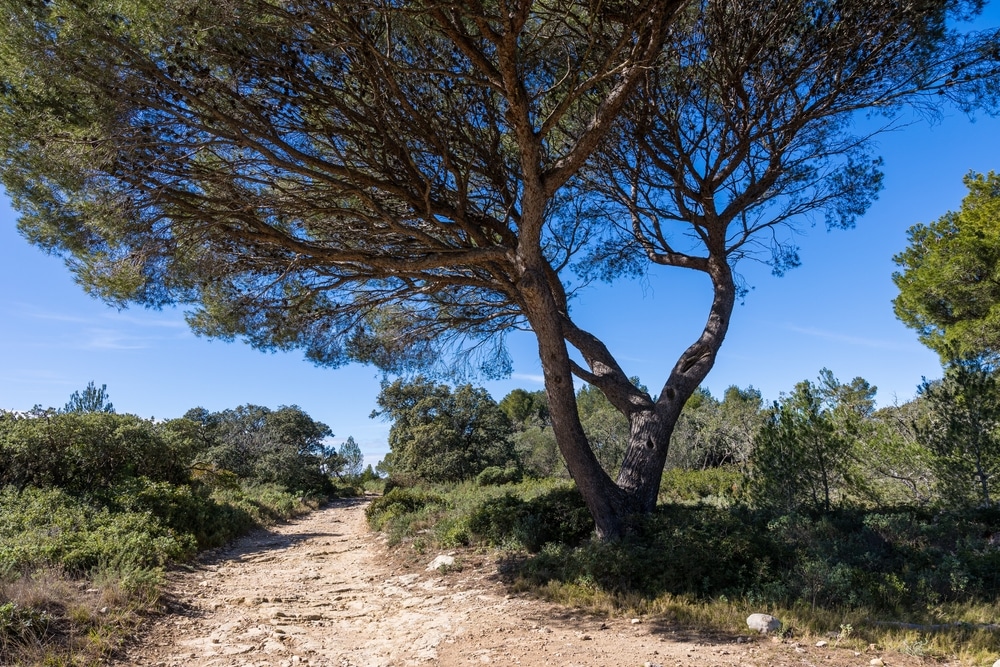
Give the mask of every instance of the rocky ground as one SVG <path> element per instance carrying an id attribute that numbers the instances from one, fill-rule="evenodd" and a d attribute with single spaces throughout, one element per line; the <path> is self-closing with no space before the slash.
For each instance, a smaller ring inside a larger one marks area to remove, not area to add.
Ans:
<path id="1" fill-rule="evenodd" d="M 632 666 L 808 666 L 861 667 L 882 664 L 904 667 L 925 664 L 917 658 L 814 645 L 817 640 L 776 642 L 766 638 L 702 636 L 652 619 L 599 618 L 532 599 L 509 595 L 498 578 L 496 562 L 484 554 L 460 553 L 455 565 L 436 570 L 425 569 L 436 554 L 422 554 L 418 560 L 393 553 L 364 523 L 364 500 L 340 501 L 291 523 L 254 534 L 204 557 L 193 569 L 170 573 L 167 612 L 150 620 L 143 635 L 116 661 L 117 665 L 223 667 L 380 667 L 414 665 Z"/>

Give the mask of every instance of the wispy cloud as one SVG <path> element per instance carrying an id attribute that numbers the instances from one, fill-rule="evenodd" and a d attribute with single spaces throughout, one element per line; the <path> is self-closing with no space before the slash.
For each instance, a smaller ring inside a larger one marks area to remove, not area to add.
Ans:
<path id="1" fill-rule="evenodd" d="M 81 348 L 95 350 L 131 350 L 146 349 L 152 346 L 153 339 L 134 336 L 120 330 L 112 329 L 92 328 L 85 330 Z"/>
<path id="2" fill-rule="evenodd" d="M 538 384 L 544 384 L 544 375 L 528 374 L 518 373 L 514 373 L 510 376 L 515 379 L 526 381 Z"/>
<path id="3" fill-rule="evenodd" d="M 105 315 L 105 319 L 117 322 L 129 324 L 136 326 L 143 327 L 163 328 L 188 331 L 188 325 L 184 319 L 179 314 L 175 317 L 153 316 L 139 316 L 121 313 Z"/>
<path id="4" fill-rule="evenodd" d="M 822 339 L 853 345 L 879 349 L 890 349 L 897 350 L 912 347 L 914 345 L 895 341 L 869 338 L 851 335 L 809 327 L 802 327 L 795 325 L 786 325 L 786 329 L 793 332 Z"/>
<path id="5" fill-rule="evenodd" d="M 46 310 L 32 304 L 16 302 L 12 304 L 14 315 L 30 319 L 46 321 L 70 323 L 85 324 L 92 322 L 89 318 Z"/>
<path id="6" fill-rule="evenodd" d="M 120 311 L 109 311 L 96 316 L 83 316 L 59 312 L 44 308 L 32 303 L 22 302 L 12 302 L 11 307 L 12 314 L 25 318 L 36 320 L 98 326 L 102 324 L 125 325 L 144 328 L 170 329 L 187 331 L 188 326 L 180 313 L 171 312 L 167 314 L 149 312 L 143 315 L 137 315 Z"/>

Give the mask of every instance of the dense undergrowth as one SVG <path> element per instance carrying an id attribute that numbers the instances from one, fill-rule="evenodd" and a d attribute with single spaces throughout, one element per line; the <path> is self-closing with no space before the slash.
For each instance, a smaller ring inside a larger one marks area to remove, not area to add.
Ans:
<path id="1" fill-rule="evenodd" d="M 407 544 L 418 551 L 462 545 L 501 549 L 511 585 L 565 603 L 613 613 L 652 614 L 699 626 L 744 633 L 746 614 L 765 610 L 782 617 L 789 632 L 834 636 L 839 643 L 867 646 L 870 642 L 909 653 L 995 659 L 1000 640 L 990 626 L 1000 615 L 1000 549 L 994 536 L 1000 536 L 1000 511 L 941 512 L 911 507 L 884 508 L 877 510 L 842 509 L 827 513 L 778 515 L 745 507 L 737 500 L 741 492 L 730 470 L 666 474 L 659 510 L 634 526 L 630 538 L 607 544 L 588 539 L 593 526 L 579 495 L 569 483 L 537 480 L 487 487 L 470 482 L 454 486 L 395 488 L 368 507 L 369 523 L 398 544 Z"/>
<path id="2" fill-rule="evenodd" d="M 158 603 L 164 568 L 192 559 L 200 550 L 217 547 L 249 531 L 310 511 L 331 495 L 352 495 L 352 487 L 339 487 L 325 477 L 320 484 L 303 488 L 236 474 L 217 465 L 205 452 L 219 451 L 220 441 L 207 439 L 190 420 L 177 420 L 161 425 L 129 415 L 48 413 L 24 417 L 0 414 L 0 665 L 96 665 L 112 653 Z M 286 456 L 286 469 L 295 474 L 295 464 L 309 473 L 289 478 L 316 479 L 314 459 Z"/>

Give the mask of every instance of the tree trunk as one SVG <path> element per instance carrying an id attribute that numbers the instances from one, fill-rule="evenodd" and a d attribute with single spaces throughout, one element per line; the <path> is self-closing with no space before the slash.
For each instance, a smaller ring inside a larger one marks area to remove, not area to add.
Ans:
<path id="1" fill-rule="evenodd" d="M 629 445 L 617 478 L 617 484 L 625 493 L 630 513 L 647 514 L 655 510 L 663 470 L 669 448 L 670 438 L 676 424 L 679 411 L 676 416 L 658 414 L 657 410 L 645 410 L 631 415 Z"/>
<path id="2" fill-rule="evenodd" d="M 625 495 L 613 482 L 601 466 L 588 442 L 579 418 L 570 360 L 559 319 L 552 310 L 547 313 L 543 310 L 530 320 L 537 338 L 544 377 L 550 417 L 557 444 L 569 471 L 595 521 L 598 539 L 615 539 L 624 535 L 625 519 L 629 512 L 625 502 Z"/>

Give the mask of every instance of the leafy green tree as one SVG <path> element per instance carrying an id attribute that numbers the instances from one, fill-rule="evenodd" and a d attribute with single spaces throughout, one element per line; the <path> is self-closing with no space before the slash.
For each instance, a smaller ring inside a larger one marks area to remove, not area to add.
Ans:
<path id="1" fill-rule="evenodd" d="M 301 348 L 317 364 L 369 362 L 394 372 L 444 364 L 481 350 L 486 372 L 507 371 L 503 333 L 523 327 L 536 336 L 555 439 L 603 537 L 621 536 L 632 513 L 653 511 L 672 433 L 685 403 L 713 367 L 740 292 L 733 267 L 757 250 L 780 271 L 799 261 L 782 227 L 810 215 L 824 216 L 831 227 L 847 227 L 865 210 L 881 183 L 869 136 L 852 136 L 852 117 L 870 108 L 890 117 L 909 103 L 927 104 L 933 91 L 967 106 L 996 99 L 983 81 L 995 71 L 997 32 L 957 35 L 946 20 L 976 13 L 976 0 L 818 0 L 548 2 L 462 3 L 384 2 L 380 0 L 218 3 L 195 0 L 0 0 L 0 173 L 29 240 L 66 258 L 84 288 L 115 305 L 185 303 L 196 331 L 269 349 Z M 633 385 L 610 349 L 575 320 L 569 306 L 575 286 L 591 278 L 641 273 L 662 266 L 698 271 L 712 283 L 706 326 L 679 357 L 655 397 Z M 603 469 L 578 418 L 573 376 L 598 388 L 629 423 L 627 449 L 615 479 Z"/>
<path id="2" fill-rule="evenodd" d="M 979 358 L 954 359 L 946 368 L 944 379 L 937 381 L 923 381 L 919 392 L 927 407 L 927 412 L 917 424 L 917 437 L 933 454 L 932 462 L 941 494 L 947 502 L 960 506 L 965 505 L 994 506 L 1000 496 L 1000 382 L 995 367 Z"/>
<path id="3" fill-rule="evenodd" d="M 326 444 L 325 440 L 333 435 L 328 426 L 314 420 L 297 406 L 283 406 L 275 410 L 253 404 L 213 413 L 199 407 L 185 413 L 185 419 L 198 423 L 203 448 L 195 455 L 195 464 L 227 470 L 242 478 L 260 482 L 274 482 L 292 490 L 321 492 L 328 489 L 329 482 L 325 470 L 340 469 L 343 465 L 334 447 Z"/>
<path id="4" fill-rule="evenodd" d="M 790 394 L 772 406 L 757 437 L 755 448 L 751 456 L 751 492 L 756 504 L 788 512 L 802 509 L 829 512 L 837 501 L 853 494 L 858 486 L 856 453 L 860 421 L 873 411 L 875 389 L 861 378 L 856 378 L 848 385 L 841 384 L 828 369 L 822 369 L 818 384 L 807 381 L 799 382 Z"/>
<path id="5" fill-rule="evenodd" d="M 859 441 L 858 459 L 861 470 L 865 473 L 868 496 L 876 505 L 896 505 L 905 504 L 928 505 L 935 499 L 934 477 L 931 453 L 918 437 L 916 424 L 926 420 L 927 402 L 919 397 L 901 405 L 894 405 L 879 409 L 871 417 L 868 430 Z"/>
<path id="6" fill-rule="evenodd" d="M 520 387 L 509 392 L 498 404 L 510 420 L 513 430 L 511 438 L 517 458 L 521 465 L 524 473 L 532 477 L 541 478 L 557 476 L 562 477 L 568 476 L 565 463 L 560 453 L 548 411 L 547 400 L 544 390 L 530 392 Z"/>
<path id="7" fill-rule="evenodd" d="M 131 478 L 144 477 L 156 481 L 183 483 L 189 478 L 188 462 L 184 457 L 185 451 L 169 438 L 158 425 L 135 416 L 101 412 L 53 412 L 42 416 L 22 416 L 6 413 L 0 418 L 0 486 L 12 485 L 21 489 L 28 486 L 61 488 L 73 493 L 91 493 Z"/>
<path id="8" fill-rule="evenodd" d="M 339 457 L 343 461 L 342 474 L 349 478 L 356 478 L 360 477 L 364 468 L 364 456 L 359 446 L 350 435 L 345 442 L 341 444 L 338 453 Z"/>
<path id="9" fill-rule="evenodd" d="M 115 411 L 107 393 L 106 385 L 102 384 L 100 388 L 96 387 L 92 380 L 83 391 L 74 391 L 69 400 L 63 409 L 63 412 L 71 412 L 80 413 L 93 412 L 114 413 Z"/>
<path id="10" fill-rule="evenodd" d="M 516 429 L 528 424 L 539 423 L 545 424 L 550 419 L 544 390 L 531 392 L 520 388 L 516 388 L 506 395 L 499 403 L 499 407 L 508 417 Z"/>
<path id="11" fill-rule="evenodd" d="M 580 416 L 580 420 L 595 455 L 603 468 L 610 474 L 614 474 L 622 464 L 629 441 L 629 423 L 627 418 L 619 412 L 599 389 L 592 385 L 586 385 L 577 392 L 577 404 Z"/>
<path id="12" fill-rule="evenodd" d="M 957 356 L 1000 355 L 1000 175 L 991 172 L 986 175 L 972 173 L 964 178 L 968 191 L 958 212 L 949 212 L 933 223 L 913 225 L 908 232 L 909 247 L 893 259 L 903 270 L 892 275 L 900 293 L 894 301 L 896 315 L 908 326 L 916 330 L 923 343 L 940 354 L 944 362 Z"/>
<path id="13" fill-rule="evenodd" d="M 672 451 L 668 464 L 677 467 L 702 470 L 712 467 L 745 463 L 753 449 L 754 440 L 764 420 L 763 401 L 760 392 L 752 387 L 745 389 L 731 386 L 726 389 L 721 402 L 714 398 L 708 390 L 700 389 L 693 394 L 683 412 L 673 435 L 671 445 Z"/>
<path id="14" fill-rule="evenodd" d="M 382 417 L 393 422 L 389 434 L 390 452 L 380 464 L 380 471 L 393 475 L 410 475 L 429 481 L 457 481 L 471 478 L 490 466 L 504 468 L 517 462 L 511 439 L 512 428 L 509 419 L 485 389 L 466 384 L 453 389 L 419 376 L 411 381 L 400 380 L 384 384 L 376 400 L 380 410 L 372 413 L 372 417 Z"/>

